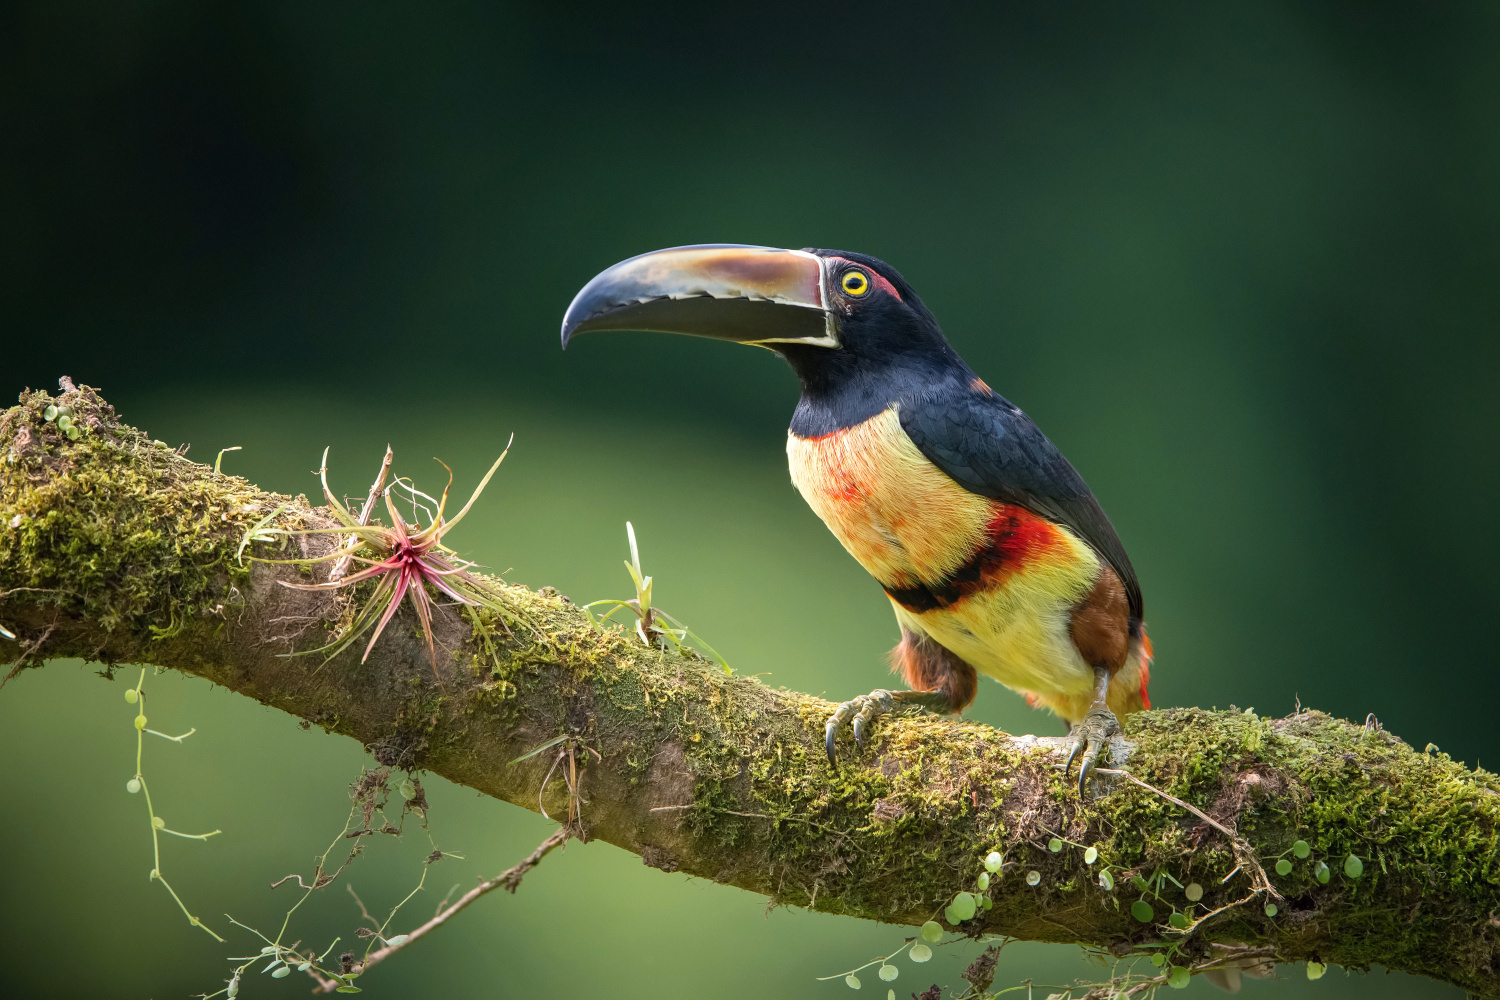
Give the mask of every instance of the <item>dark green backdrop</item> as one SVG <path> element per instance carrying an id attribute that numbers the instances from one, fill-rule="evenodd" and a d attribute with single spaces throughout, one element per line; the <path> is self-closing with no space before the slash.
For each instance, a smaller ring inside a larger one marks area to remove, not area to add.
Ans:
<path id="1" fill-rule="evenodd" d="M 518 447 L 457 546 L 524 583 L 554 583 L 581 600 L 621 594 L 624 519 L 635 521 L 661 598 L 747 673 L 844 698 L 877 684 L 894 630 L 882 597 L 792 493 L 779 452 L 796 386 L 775 358 L 724 345 L 649 335 L 587 338 L 562 355 L 556 326 L 573 291 L 602 267 L 642 250 L 704 240 L 841 247 L 881 255 L 907 274 L 975 369 L 1037 418 L 1095 487 L 1139 566 L 1158 652 L 1154 700 L 1289 712 L 1297 699 L 1473 761 L 1492 760 L 1500 468 L 1500 178 L 1500 10 L 1489 4 L 1286 4 L 716 5 L 12 4 L 0 12 L 0 390 L 52 385 L 61 373 L 102 388 L 126 417 L 203 458 L 237 443 L 225 466 L 271 488 L 310 492 L 321 447 L 333 442 L 336 482 L 357 493 L 389 439 L 405 471 L 426 477 L 437 453 L 471 482 L 514 429 Z M 152 884 L 138 803 L 123 792 L 134 734 L 120 690 L 61 665 L 16 681 L 0 698 L 11 807 L 0 813 L 2 987 L 33 995 L 179 996 L 214 987 L 225 952 L 185 926 Z M 516 898 L 493 899 L 368 981 L 377 995 L 840 995 L 845 986 L 811 981 L 896 947 L 898 931 L 780 910 L 763 922 L 752 896 L 650 871 L 611 847 L 576 845 L 535 874 Z M 276 901 L 260 886 L 300 866 L 335 832 L 359 751 L 193 682 L 161 676 L 153 684 L 169 730 L 198 726 L 197 747 L 150 746 L 170 815 L 227 833 L 208 845 L 174 842 L 169 864 L 199 909 L 269 923 Z M 467 853 L 437 892 L 508 865 L 547 831 L 541 819 L 440 786 L 432 819 L 443 845 Z M 385 904 L 408 888 L 425 843 L 372 851 L 351 877 Z M 1087 976 L 1069 948 L 1009 951 L 1002 978 Z M 973 714 L 1010 728 L 1057 728 L 989 684 Z M 337 886 L 303 931 L 312 940 L 350 931 L 352 904 Z M 1299 989 L 1442 993 L 1412 980 L 1329 980 Z M 944 955 L 897 991 L 953 978 L 969 956 Z M 301 989 L 257 979 L 242 997 Z"/>

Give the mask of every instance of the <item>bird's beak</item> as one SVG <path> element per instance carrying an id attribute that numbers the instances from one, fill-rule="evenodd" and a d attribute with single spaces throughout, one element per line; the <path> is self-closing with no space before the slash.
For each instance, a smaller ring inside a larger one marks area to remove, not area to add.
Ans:
<path id="1" fill-rule="evenodd" d="M 804 251 L 741 245 L 698 245 L 654 251 L 623 261 L 597 275 L 575 296 L 564 317 L 561 334 L 564 349 L 577 333 L 602 330 L 630 330 L 678 333 L 752 344 L 799 343 L 833 348 L 839 346 L 836 321 L 829 308 L 823 259 Z"/>

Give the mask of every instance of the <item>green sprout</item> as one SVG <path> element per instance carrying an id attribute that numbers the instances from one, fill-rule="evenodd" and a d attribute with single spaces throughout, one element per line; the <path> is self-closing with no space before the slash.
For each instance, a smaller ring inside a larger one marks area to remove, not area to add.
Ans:
<path id="1" fill-rule="evenodd" d="M 643 643 L 654 648 L 665 648 L 668 643 L 680 653 L 689 641 L 711 655 L 729 675 L 733 672 L 722 656 L 682 622 L 652 603 L 653 578 L 643 573 L 633 525 L 627 521 L 626 526 L 631 559 L 623 563 L 635 586 L 636 596 L 633 600 L 604 599 L 587 604 L 582 608 L 590 621 L 597 625 L 604 625 L 618 610 L 625 609 L 636 614 L 635 633 Z M 610 606 L 610 610 L 596 620 L 593 614 L 593 607 Z"/>
<path id="2" fill-rule="evenodd" d="M 289 504 L 281 504 L 276 508 L 245 531 L 242 536 L 236 551 L 236 563 L 243 565 L 243 554 L 248 545 L 257 542 L 270 542 L 275 540 L 280 536 L 285 533 L 284 529 L 270 527 L 272 521 L 288 508 Z"/>
<path id="3" fill-rule="evenodd" d="M 1181 912 L 1162 895 L 1166 882 L 1170 882 L 1187 895 L 1187 888 L 1166 871 L 1160 868 L 1148 879 L 1136 874 L 1130 881 L 1131 886 L 1142 894 L 1130 907 L 1130 914 L 1141 923 L 1152 923 L 1155 919 L 1155 909 L 1148 897 L 1171 908 L 1167 924 L 1177 930 L 1187 930 L 1191 922 L 1186 914 Z M 1198 892 L 1201 899 L 1201 885 Z"/>
<path id="4" fill-rule="evenodd" d="M 216 457 L 214 465 L 214 470 L 216 474 L 221 473 L 221 465 L 223 457 L 226 453 L 243 450 L 243 446 L 231 446 L 220 450 Z"/>

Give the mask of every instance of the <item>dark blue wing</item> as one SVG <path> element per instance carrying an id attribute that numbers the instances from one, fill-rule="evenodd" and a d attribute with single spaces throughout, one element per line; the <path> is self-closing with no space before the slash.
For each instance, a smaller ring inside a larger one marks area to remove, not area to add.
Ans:
<path id="1" fill-rule="evenodd" d="M 901 401 L 899 415 L 903 429 L 929 461 L 973 493 L 1023 507 L 1056 523 L 1065 525 L 1091 545 L 1115 570 L 1125 587 L 1132 617 L 1142 618 L 1143 601 L 1136 573 L 1109 519 L 1080 475 L 1025 413 L 998 394 L 966 389 L 932 398 L 908 398 Z"/>

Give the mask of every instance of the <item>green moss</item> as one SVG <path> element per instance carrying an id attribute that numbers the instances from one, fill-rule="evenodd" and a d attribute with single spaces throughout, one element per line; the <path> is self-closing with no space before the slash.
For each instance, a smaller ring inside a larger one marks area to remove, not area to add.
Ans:
<path id="1" fill-rule="evenodd" d="M 24 589 L 32 602 L 83 615 L 111 633 L 126 633 L 141 641 L 173 637 L 198 618 L 222 616 L 237 600 L 236 585 L 248 580 L 248 571 L 230 558 L 236 540 L 247 525 L 265 514 L 267 497 L 241 478 L 214 473 L 116 420 L 112 409 L 86 386 L 55 398 L 41 392 L 24 393 L 19 404 L 0 415 L 0 590 Z M 72 441 L 43 415 L 48 406 L 70 407 L 79 438 Z"/>

